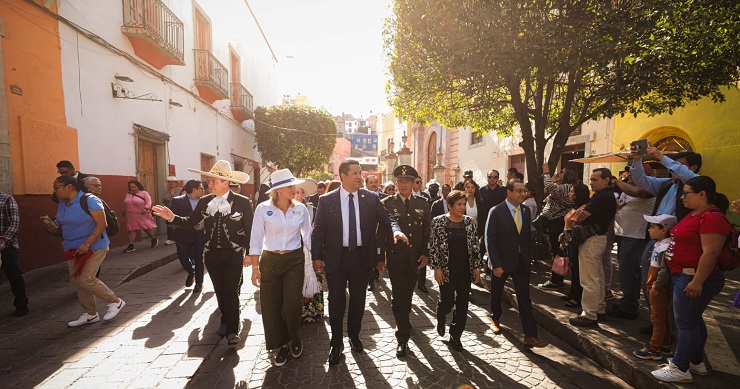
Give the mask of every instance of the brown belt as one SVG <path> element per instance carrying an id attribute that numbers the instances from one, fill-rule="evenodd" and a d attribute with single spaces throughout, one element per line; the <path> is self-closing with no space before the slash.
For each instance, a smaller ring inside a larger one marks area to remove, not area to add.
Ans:
<path id="1" fill-rule="evenodd" d="M 293 253 L 300 250 L 301 249 L 294 249 L 292 250 L 281 250 L 271 251 L 265 250 L 265 251 L 273 254 L 284 255 L 286 254 Z"/>

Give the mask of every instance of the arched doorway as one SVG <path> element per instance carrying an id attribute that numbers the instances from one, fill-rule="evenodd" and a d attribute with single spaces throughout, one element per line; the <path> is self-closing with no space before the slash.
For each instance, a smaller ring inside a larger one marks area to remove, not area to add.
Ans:
<path id="1" fill-rule="evenodd" d="M 437 140 L 437 136 L 436 132 L 432 132 L 429 138 L 427 145 L 427 165 L 426 174 L 423 178 L 424 181 L 427 182 L 434 177 L 434 167 L 437 163 L 436 158 L 437 149 L 436 151 Z"/>

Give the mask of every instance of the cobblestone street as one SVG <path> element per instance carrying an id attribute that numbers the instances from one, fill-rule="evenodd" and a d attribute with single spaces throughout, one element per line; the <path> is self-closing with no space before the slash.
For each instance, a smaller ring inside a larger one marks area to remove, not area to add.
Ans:
<path id="1" fill-rule="evenodd" d="M 396 358 L 388 278 L 382 277 L 374 292 L 369 293 L 361 338 L 365 345 L 365 354 L 351 353 L 346 338 L 344 357 L 338 366 L 328 366 L 328 321 L 302 325 L 305 349 L 299 359 L 290 358 L 284 367 L 275 367 L 264 347 L 263 327 L 258 305 L 259 291 L 249 283 L 244 284 L 242 294 L 242 344 L 237 348 L 228 347 L 217 335 L 218 317 L 214 293 L 207 277 L 203 293 L 198 295 L 183 287 L 184 274 L 176 261 L 113 289 L 128 302 L 126 308 L 113 320 L 76 328 L 66 328 L 66 321 L 76 318 L 79 312 L 72 289 L 62 284 L 53 287 L 64 288 L 63 301 L 49 302 L 48 308 L 35 310 L 25 318 L 4 320 L 0 330 L 0 372 L 4 386 L 60 388 L 108 387 L 135 388 L 164 387 L 220 388 L 239 387 L 355 387 L 388 388 L 394 387 L 449 388 L 467 384 L 473 387 L 523 387 L 564 388 L 623 387 L 627 385 L 542 329 L 539 336 L 554 344 L 533 352 L 521 346 L 518 314 L 508 310 L 502 320 L 506 330 L 500 335 L 493 335 L 488 329 L 486 309 L 488 294 L 481 289 L 475 289 L 464 339 L 465 352 L 455 352 L 435 333 L 433 312 L 436 302 L 436 288 L 432 287 L 428 295 L 415 295 L 412 323 L 415 329 L 410 342 L 410 353 L 403 360 Z M 60 294 L 58 289 L 48 289 L 49 294 Z M 245 280 L 249 277 L 250 270 L 245 268 Z"/>

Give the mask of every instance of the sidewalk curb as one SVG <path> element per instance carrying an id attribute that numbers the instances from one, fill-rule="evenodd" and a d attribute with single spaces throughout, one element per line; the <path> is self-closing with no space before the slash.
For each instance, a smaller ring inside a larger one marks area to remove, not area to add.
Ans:
<path id="1" fill-rule="evenodd" d="M 533 303 L 533 315 L 538 325 L 559 338 L 625 382 L 634 387 L 644 389 L 654 389 L 676 388 L 674 385 L 661 382 L 653 378 L 651 374 L 637 365 L 641 361 L 635 361 L 628 359 L 602 344 L 597 344 L 584 334 L 589 330 L 579 330 L 562 322 L 546 310 L 546 307 Z M 504 298 L 506 303 L 518 310 L 518 303 L 514 289 L 506 285 L 504 289 Z M 482 274 L 481 279 L 486 290 L 490 291 L 490 276 Z"/>
<path id="2" fill-rule="evenodd" d="M 171 262 L 177 259 L 178 257 L 177 253 L 174 253 L 158 259 L 152 262 L 139 267 L 130 273 L 120 282 L 115 286 L 119 286 L 131 281 L 150 272 Z"/>

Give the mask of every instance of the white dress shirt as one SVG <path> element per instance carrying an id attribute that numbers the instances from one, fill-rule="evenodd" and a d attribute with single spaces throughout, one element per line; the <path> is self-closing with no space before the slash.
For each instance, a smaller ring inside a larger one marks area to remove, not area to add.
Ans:
<path id="1" fill-rule="evenodd" d="M 349 196 L 350 192 L 348 192 L 341 186 L 339 191 L 340 197 L 341 210 L 342 222 L 342 243 L 343 247 L 349 247 Z M 357 235 L 357 247 L 362 246 L 362 239 L 360 227 L 360 215 L 358 190 L 352 193 L 354 194 L 353 201 L 355 210 L 355 214 Z"/>
<path id="2" fill-rule="evenodd" d="M 521 226 L 523 226 L 523 221 L 522 217 L 521 206 L 516 207 L 507 200 L 506 199 L 505 202 L 513 218 L 518 218 L 519 224 Z M 518 208 L 517 211 L 518 211 L 515 215 L 514 210 L 514 208 Z"/>
<path id="3" fill-rule="evenodd" d="M 261 203 L 257 206 L 254 213 L 249 250 L 249 255 L 260 255 L 263 250 L 269 251 L 294 250 L 301 248 L 301 240 L 310 253 L 311 247 L 311 220 L 306 206 L 295 201 L 286 213 L 276 206 L 273 201 L 269 200 Z"/>

